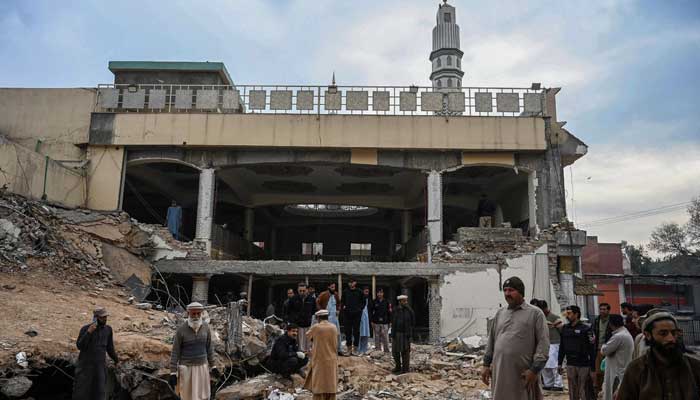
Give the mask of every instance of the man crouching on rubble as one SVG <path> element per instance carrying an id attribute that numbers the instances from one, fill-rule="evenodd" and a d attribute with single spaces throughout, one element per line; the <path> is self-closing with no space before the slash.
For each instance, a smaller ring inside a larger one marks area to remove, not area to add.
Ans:
<path id="1" fill-rule="evenodd" d="M 211 394 L 209 366 L 213 365 L 213 348 L 211 344 L 211 334 L 209 325 L 202 320 L 203 304 L 193 302 L 187 306 L 188 318 L 186 323 L 181 325 L 177 330 L 174 339 L 170 363 L 171 372 L 169 383 L 175 390 L 182 400 L 208 400 Z M 216 367 L 212 367 L 212 373 L 217 374 Z"/>
<path id="2" fill-rule="evenodd" d="M 106 352 L 117 366 L 118 358 L 114 348 L 112 327 L 106 325 L 108 313 L 105 308 L 96 308 L 93 313 L 94 319 L 92 323 L 81 328 L 77 341 L 77 346 L 80 351 L 75 374 L 75 381 L 73 395 L 73 400 L 82 400 L 105 399 L 106 368 L 105 363 L 106 359 L 105 354 Z"/>
<path id="3" fill-rule="evenodd" d="M 305 353 L 299 350 L 298 339 L 299 330 L 297 325 L 293 324 L 288 324 L 286 330 L 286 334 L 276 339 L 272 348 L 269 361 L 269 367 L 273 372 L 278 373 L 287 378 L 289 378 L 291 374 L 299 372 L 308 362 Z"/>

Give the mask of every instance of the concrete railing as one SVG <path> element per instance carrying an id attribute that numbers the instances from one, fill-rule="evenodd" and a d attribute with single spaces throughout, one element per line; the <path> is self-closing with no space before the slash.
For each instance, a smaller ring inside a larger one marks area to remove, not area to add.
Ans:
<path id="1" fill-rule="evenodd" d="M 98 86 L 99 95 L 95 111 L 108 112 L 152 112 L 178 113 L 197 112 L 230 113 L 300 114 L 412 115 L 483 116 L 535 116 L 542 115 L 544 98 L 542 89 L 481 87 L 441 88 L 410 86 L 302 86 L 276 85 L 241 85 L 233 86 L 164 84 L 148 85 L 107 84 Z"/>

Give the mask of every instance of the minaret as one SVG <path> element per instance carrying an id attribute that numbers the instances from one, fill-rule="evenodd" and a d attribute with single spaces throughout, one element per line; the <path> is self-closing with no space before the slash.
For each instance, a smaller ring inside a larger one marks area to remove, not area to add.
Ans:
<path id="1" fill-rule="evenodd" d="M 460 34 L 459 27 L 456 22 L 456 8 L 447 4 L 447 0 L 443 0 L 444 4 L 439 5 L 437 16 L 437 25 L 433 28 L 432 35 L 432 51 L 430 55 L 430 60 L 432 63 L 432 72 L 430 78 L 432 82 L 433 88 L 449 91 L 450 89 L 454 90 L 462 86 L 462 78 L 464 74 L 461 68 L 461 61 L 463 53 L 460 49 Z"/>

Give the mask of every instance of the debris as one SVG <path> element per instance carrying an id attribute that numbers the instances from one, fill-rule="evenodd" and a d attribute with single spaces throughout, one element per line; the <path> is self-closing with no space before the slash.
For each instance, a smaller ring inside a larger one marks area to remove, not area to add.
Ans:
<path id="1" fill-rule="evenodd" d="M 30 329 L 24 332 L 27 336 L 31 337 L 35 337 L 38 336 L 38 333 L 36 329 L 32 328 L 30 328 Z"/>
<path id="2" fill-rule="evenodd" d="M 16 362 L 19 366 L 23 368 L 27 368 L 28 366 L 27 356 L 25 352 L 20 352 L 16 354 L 15 359 L 16 357 Z"/>
<path id="3" fill-rule="evenodd" d="M 28 392 L 32 385 L 32 381 L 24 376 L 18 376 L 8 379 L 2 386 L 0 392 L 4 395 L 10 398 L 19 398 L 24 396 Z"/>
<path id="4" fill-rule="evenodd" d="M 134 306 L 136 306 L 136 308 L 143 310 L 149 310 L 151 309 L 153 305 L 150 303 L 138 303 Z"/>

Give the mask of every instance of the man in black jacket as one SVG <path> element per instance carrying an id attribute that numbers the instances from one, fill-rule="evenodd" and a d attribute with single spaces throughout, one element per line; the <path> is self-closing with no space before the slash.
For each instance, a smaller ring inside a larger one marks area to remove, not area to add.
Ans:
<path id="1" fill-rule="evenodd" d="M 341 301 L 344 318 L 347 352 L 351 355 L 355 355 L 355 351 L 360 343 L 360 326 L 362 311 L 365 304 L 364 297 L 362 291 L 358 289 L 356 280 L 351 278 L 349 282 L 349 290 L 343 293 Z"/>
<path id="2" fill-rule="evenodd" d="M 391 306 L 388 301 L 384 297 L 384 292 L 381 288 L 377 291 L 375 300 L 372 302 L 371 313 L 371 320 L 373 327 L 375 342 L 375 348 L 378 350 L 382 350 L 388 353 L 389 351 L 388 332 L 390 320 Z"/>
<path id="3" fill-rule="evenodd" d="M 118 358 L 114 348 L 112 327 L 106 325 L 108 313 L 105 308 L 98 308 L 93 312 L 94 318 L 92 323 L 82 327 L 78 335 L 77 346 L 80 351 L 76 368 L 73 395 L 73 400 L 82 400 L 105 399 L 106 369 L 106 353 L 117 364 Z"/>
<path id="4" fill-rule="evenodd" d="M 287 325 L 286 334 L 280 337 L 275 340 L 268 362 L 268 366 L 271 371 L 278 373 L 287 378 L 292 374 L 297 372 L 307 364 L 308 360 L 304 352 L 300 351 L 297 341 L 298 333 L 298 328 L 295 324 L 291 323 Z"/>
<path id="5" fill-rule="evenodd" d="M 293 307 L 297 316 L 295 323 L 298 325 L 298 341 L 301 351 L 308 352 L 309 350 L 309 342 L 306 337 L 306 333 L 311 325 L 312 319 L 316 309 L 316 304 L 315 299 L 308 294 L 306 283 L 300 283 L 298 286 L 298 292 L 293 301 L 294 306 Z"/>
<path id="6" fill-rule="evenodd" d="M 595 374 L 593 381 L 597 395 L 602 390 L 603 380 L 603 372 L 600 367 L 602 360 L 604 357 L 601 352 L 601 347 L 609 340 L 612 335 L 612 329 L 608 322 L 611 308 L 610 304 L 606 303 L 599 303 L 599 315 L 594 319 L 593 329 L 595 337 L 595 342 L 597 354 L 595 366 L 594 370 Z"/>
<path id="7" fill-rule="evenodd" d="M 291 323 L 296 321 L 297 317 L 294 302 L 295 294 L 293 288 L 289 288 L 287 291 L 287 297 L 283 303 L 283 318 L 286 323 Z"/>
<path id="8" fill-rule="evenodd" d="M 415 323 L 415 318 L 414 313 L 408 304 L 407 295 L 401 295 L 397 297 L 399 305 L 393 314 L 392 323 L 392 350 L 395 366 L 393 373 L 407 373 L 410 369 L 410 349 L 413 330 Z"/>
<path id="9" fill-rule="evenodd" d="M 567 308 L 567 320 L 570 322 L 562 327 L 558 359 L 559 373 L 563 372 L 563 363 L 565 359 L 567 363 L 567 374 L 569 389 L 569 400 L 586 400 L 586 383 L 589 377 L 593 378 L 596 358 L 595 337 L 592 328 L 580 321 L 581 311 L 578 306 L 572 305 Z"/>

